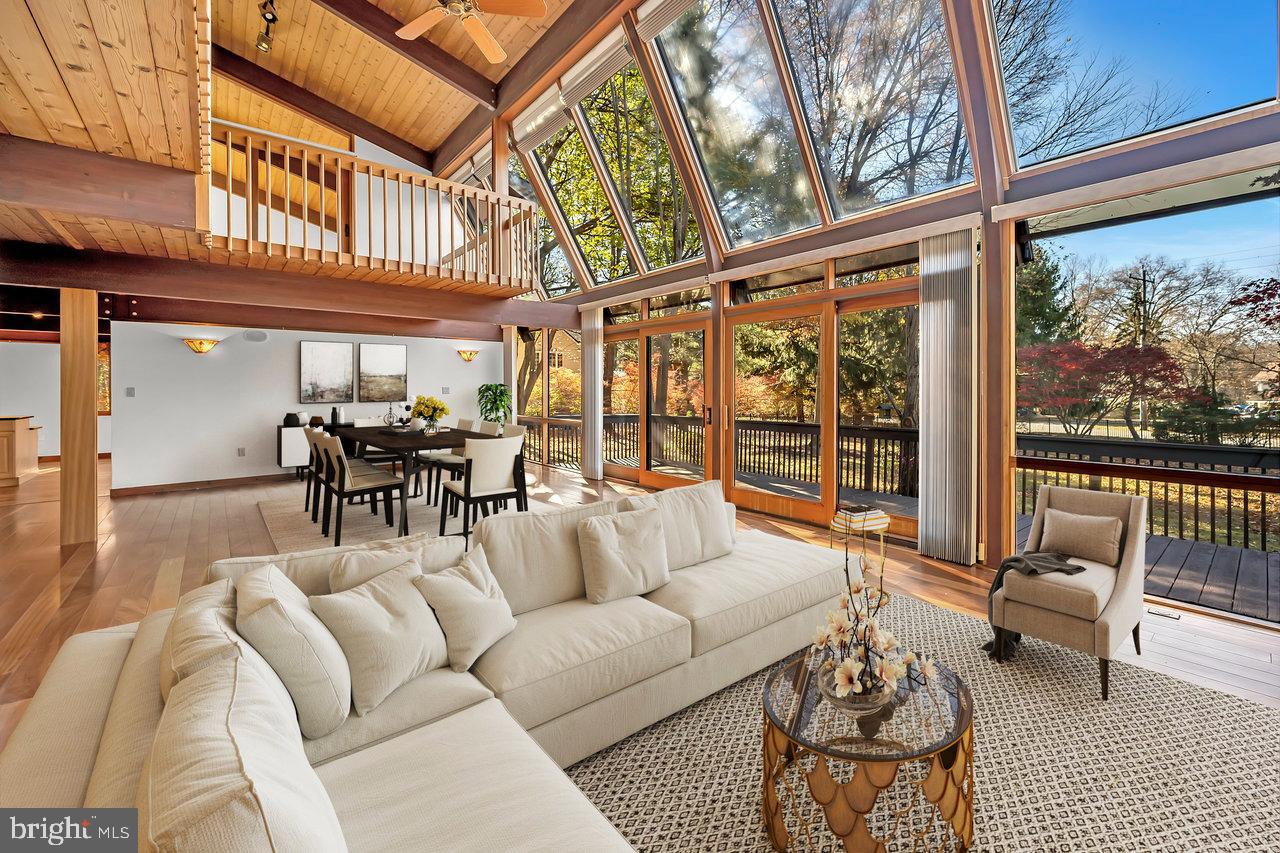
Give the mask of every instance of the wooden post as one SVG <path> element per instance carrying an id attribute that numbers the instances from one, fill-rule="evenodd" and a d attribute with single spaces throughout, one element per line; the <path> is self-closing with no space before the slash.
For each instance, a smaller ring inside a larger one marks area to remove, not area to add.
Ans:
<path id="1" fill-rule="evenodd" d="M 60 425 L 60 543 L 66 545 L 96 541 L 96 483 L 97 437 L 96 350 L 97 336 L 96 291 L 80 289 L 62 289 L 60 301 Z"/>

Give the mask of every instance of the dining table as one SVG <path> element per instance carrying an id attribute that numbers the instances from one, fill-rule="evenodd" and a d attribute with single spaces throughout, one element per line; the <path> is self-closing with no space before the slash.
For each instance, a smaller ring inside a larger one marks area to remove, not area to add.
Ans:
<path id="1" fill-rule="evenodd" d="M 368 447 L 396 455 L 401 466 L 403 477 L 403 487 L 401 491 L 399 535 L 406 536 L 409 532 L 407 508 L 411 480 L 424 466 L 416 456 L 420 452 L 464 447 L 466 439 L 491 439 L 501 437 L 478 432 L 453 428 L 441 428 L 434 432 L 394 428 L 390 426 L 376 426 L 356 427 L 352 426 L 333 429 L 334 434 L 355 444 L 355 456 L 362 456 Z"/>

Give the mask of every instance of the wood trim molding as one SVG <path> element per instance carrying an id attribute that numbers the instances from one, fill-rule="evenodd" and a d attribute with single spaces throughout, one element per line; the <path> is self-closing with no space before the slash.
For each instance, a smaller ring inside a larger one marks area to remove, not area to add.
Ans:
<path id="1" fill-rule="evenodd" d="M 54 455 L 38 456 L 38 463 L 47 463 L 58 462 L 62 459 L 59 453 Z M 102 460 L 111 458 L 111 452 L 99 452 L 97 455 L 97 459 Z M 110 416 L 100 413 L 99 413 L 99 416 Z"/>
<path id="2" fill-rule="evenodd" d="M 432 158 L 430 153 L 380 127 L 269 71 L 226 48 L 215 44 L 212 48 L 212 64 L 215 75 L 221 75 L 291 110 L 306 114 L 321 123 L 340 131 L 360 137 L 426 170 L 432 170 Z"/>
<path id="3" fill-rule="evenodd" d="M 414 64 L 481 104 L 487 110 L 492 111 L 498 104 L 497 86 L 482 74 L 433 43 L 424 39 L 406 40 L 394 35 L 403 23 L 366 0 L 313 0 L 317 4 L 392 52 Z"/>
<path id="4" fill-rule="evenodd" d="M 156 226 L 189 229 L 196 229 L 196 177 L 192 172 L 10 135 L 0 135 L 0 203 L 80 215 L 136 221 Z"/>
<path id="5" fill-rule="evenodd" d="M 494 298 L 479 295 L 347 280 L 322 279 L 305 274 L 94 251 L 77 251 L 53 245 L 0 241 L 0 282 L 31 286 L 77 288 L 108 292 L 219 303 L 419 319 L 451 320 L 570 329 L 580 328 L 580 316 L 576 306 L 552 302 Z"/>
<path id="6" fill-rule="evenodd" d="M 283 472 L 278 474 L 274 474 L 207 480 L 117 488 L 112 488 L 109 493 L 112 498 L 214 488 L 242 485 L 259 484 L 284 480 L 295 479 L 293 472 Z"/>

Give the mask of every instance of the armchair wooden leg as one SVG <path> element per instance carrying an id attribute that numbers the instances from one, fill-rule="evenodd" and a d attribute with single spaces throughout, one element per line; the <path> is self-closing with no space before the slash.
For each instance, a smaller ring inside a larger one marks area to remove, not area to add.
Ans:
<path id="1" fill-rule="evenodd" d="M 1132 637 L 1136 654 L 1141 655 L 1140 638 L 1140 630 L 1141 624 L 1134 626 L 1132 633 Z"/>
<path id="2" fill-rule="evenodd" d="M 1109 699 L 1109 659 L 1099 658 L 1102 696 L 1103 701 Z"/>
<path id="3" fill-rule="evenodd" d="M 993 647 L 995 655 L 995 659 L 997 663 L 1002 663 L 1004 659 L 1004 640 L 1005 634 L 1004 629 L 998 627 L 994 627 L 994 634 Z"/>

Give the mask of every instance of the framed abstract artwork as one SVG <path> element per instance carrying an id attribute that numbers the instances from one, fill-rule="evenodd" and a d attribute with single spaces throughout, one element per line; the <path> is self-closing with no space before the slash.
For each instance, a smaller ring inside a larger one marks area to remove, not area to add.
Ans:
<path id="1" fill-rule="evenodd" d="M 354 345 L 350 343 L 322 341 L 300 341 L 300 404 L 353 402 L 353 365 Z"/>
<path id="2" fill-rule="evenodd" d="M 386 344 L 360 343 L 359 381 L 359 399 L 363 402 L 401 402 L 408 400 L 407 375 L 407 344 Z"/>

